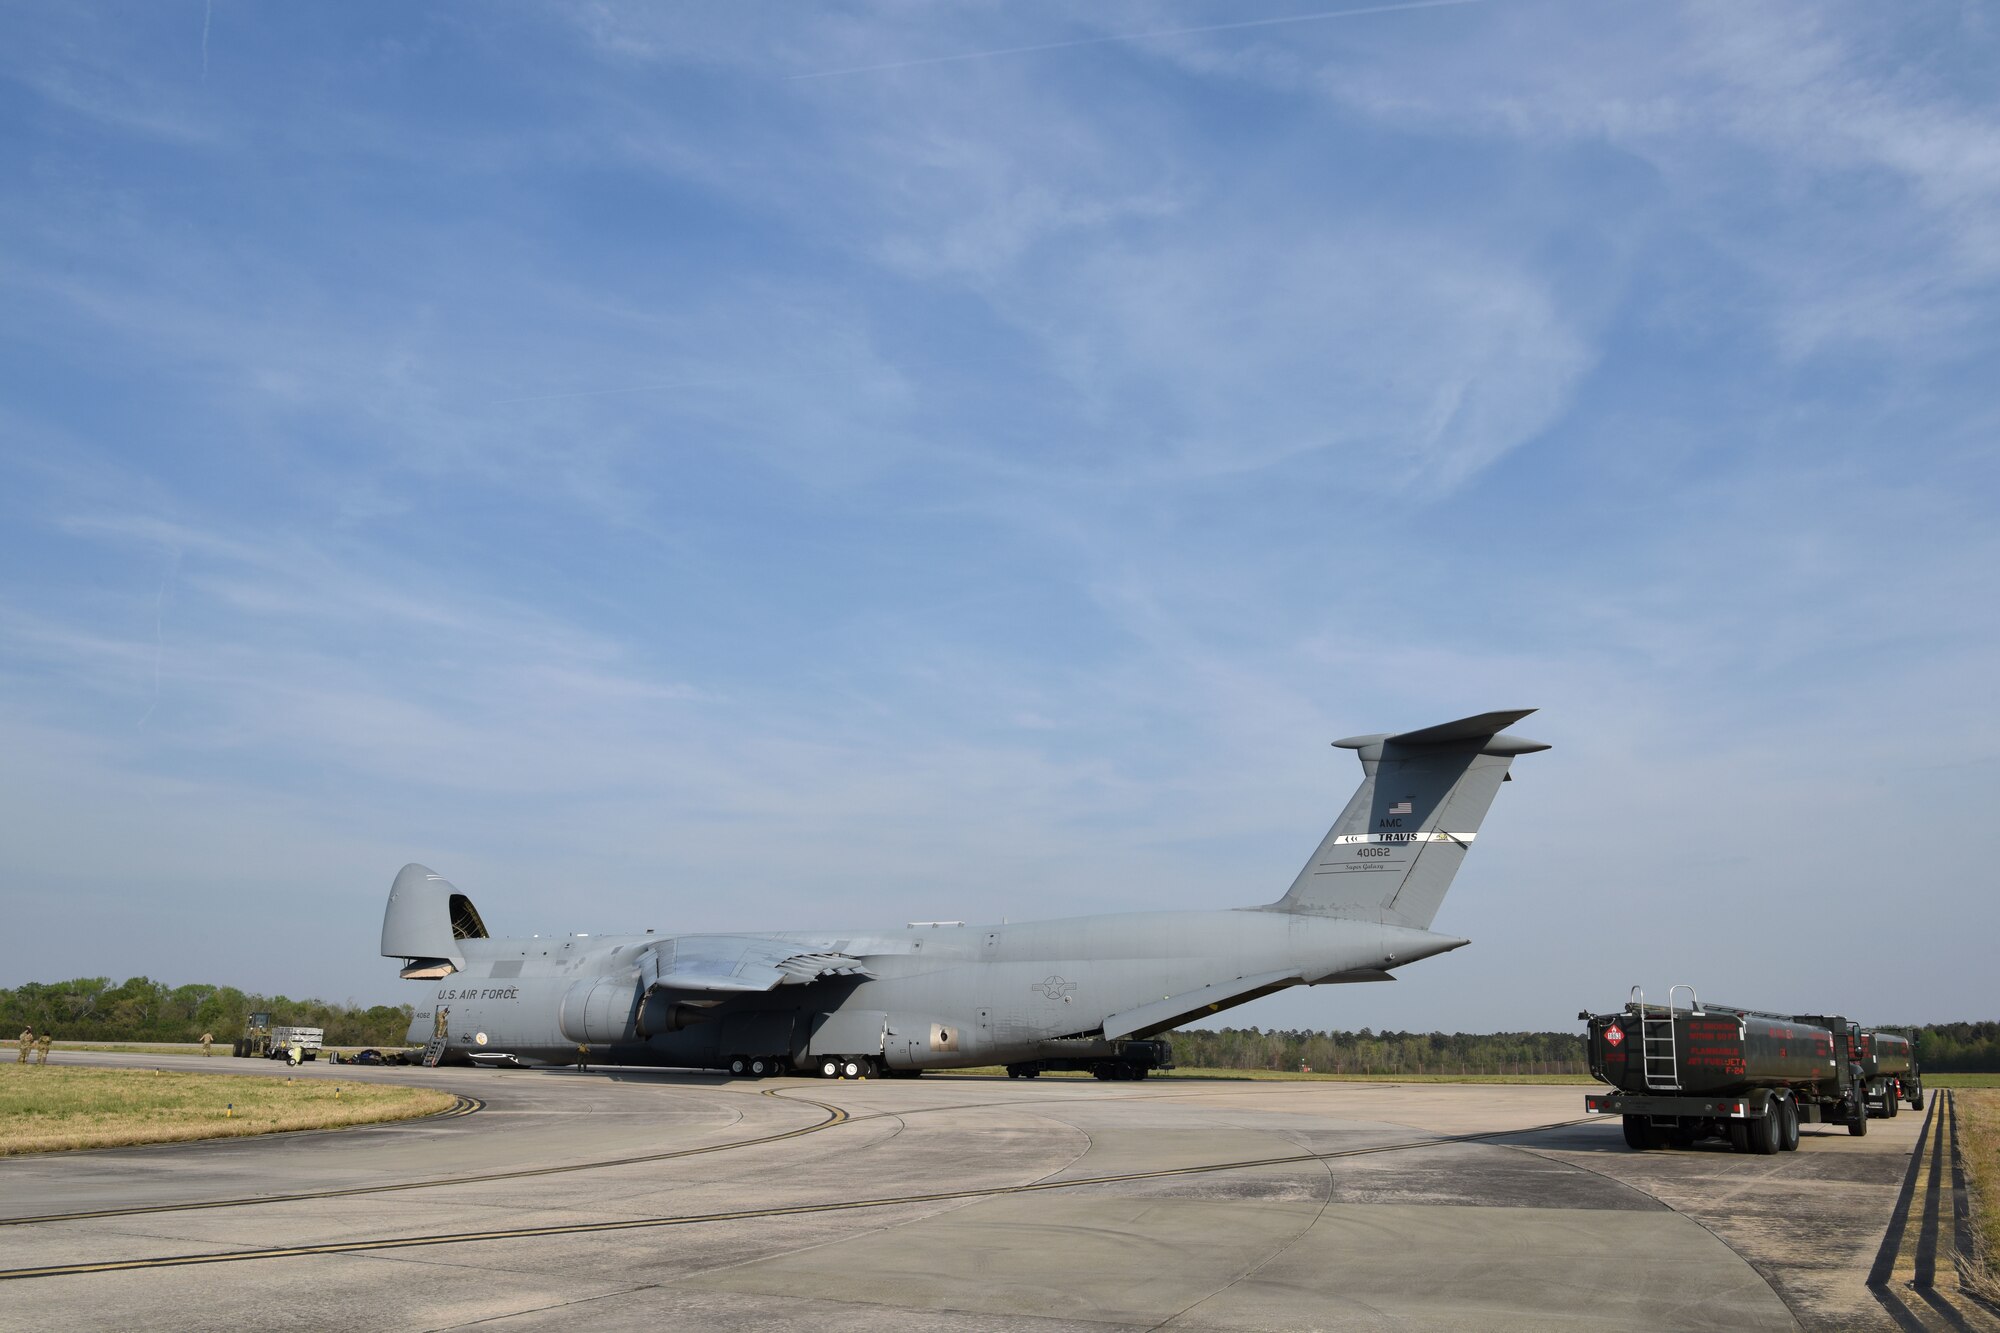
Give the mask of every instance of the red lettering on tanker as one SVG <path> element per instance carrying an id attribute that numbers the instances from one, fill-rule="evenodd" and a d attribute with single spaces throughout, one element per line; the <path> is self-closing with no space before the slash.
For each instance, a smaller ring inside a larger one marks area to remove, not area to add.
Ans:
<path id="1" fill-rule="evenodd" d="M 1745 1055 L 1739 1029 L 1733 1020 L 1691 1019 L 1688 1026 L 1688 1038 L 1683 1058 L 1687 1067 L 1714 1070 L 1725 1074 L 1740 1075 L 1745 1074 Z"/>

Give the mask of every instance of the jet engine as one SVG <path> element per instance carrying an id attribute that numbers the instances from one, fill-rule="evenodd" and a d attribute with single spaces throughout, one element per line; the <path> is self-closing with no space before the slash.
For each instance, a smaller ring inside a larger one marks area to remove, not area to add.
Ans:
<path id="1" fill-rule="evenodd" d="M 585 978 L 574 983 L 565 994 L 559 1009 L 559 1028 L 565 1038 L 579 1045 L 599 1046 L 632 1040 L 640 997 L 637 978 L 629 976 L 621 978 Z"/>
<path id="2" fill-rule="evenodd" d="M 676 999 L 658 990 L 646 992 L 640 1003 L 637 1015 L 637 1029 L 640 1036 L 647 1037 L 660 1033 L 680 1031 L 690 1026 L 714 1020 L 723 1001 L 719 999 L 688 1000 Z"/>

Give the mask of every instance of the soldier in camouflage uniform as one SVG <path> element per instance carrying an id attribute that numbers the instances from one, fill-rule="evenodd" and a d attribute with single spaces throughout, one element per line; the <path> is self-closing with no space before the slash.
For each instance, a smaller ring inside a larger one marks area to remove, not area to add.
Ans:
<path id="1" fill-rule="evenodd" d="M 18 1038 L 19 1052 L 17 1063 L 24 1064 L 28 1063 L 30 1052 L 35 1043 L 35 1034 L 33 1029 L 31 1025 L 22 1031 Z"/>
<path id="2" fill-rule="evenodd" d="M 52 1044 L 53 1036 L 52 1032 L 44 1031 L 38 1038 L 36 1042 L 36 1064 L 45 1067 Z"/>

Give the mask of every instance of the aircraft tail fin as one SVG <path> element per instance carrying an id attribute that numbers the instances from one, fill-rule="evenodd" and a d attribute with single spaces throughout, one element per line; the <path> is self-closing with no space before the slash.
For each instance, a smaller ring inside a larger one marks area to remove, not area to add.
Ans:
<path id="1" fill-rule="evenodd" d="M 1490 712 L 1411 732 L 1350 737 L 1333 743 L 1358 752 L 1365 778 L 1285 896 L 1268 910 L 1356 918 L 1427 930 L 1514 757 L 1551 747 L 1503 732 L 1535 709 Z"/>
<path id="2" fill-rule="evenodd" d="M 400 975 L 407 979 L 435 979 L 463 969 L 465 962 L 459 941 L 469 938 L 487 938 L 488 932 L 475 906 L 454 885 L 421 864 L 407 864 L 394 881 L 385 912 L 381 940 L 381 955 L 406 960 Z"/>

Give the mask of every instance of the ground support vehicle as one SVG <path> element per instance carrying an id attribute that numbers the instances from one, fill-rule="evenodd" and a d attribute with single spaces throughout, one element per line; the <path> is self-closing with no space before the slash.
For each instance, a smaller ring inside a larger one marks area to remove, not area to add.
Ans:
<path id="1" fill-rule="evenodd" d="M 324 1028 L 271 1024 L 269 1013 L 254 1013 L 249 1016 L 245 1035 L 233 1044 L 233 1054 L 239 1057 L 286 1058 L 294 1043 L 301 1048 L 301 1060 L 315 1060 L 324 1042 Z"/>
<path id="2" fill-rule="evenodd" d="M 1854 1029 L 1843 1017 L 1785 1016 L 1727 1006 L 1702 1006 L 1691 986 L 1673 986 L 1666 1005 L 1649 1005 L 1636 985 L 1625 1008 L 1615 1013 L 1578 1015 L 1586 1024 L 1590 1072 L 1615 1090 L 1586 1095 L 1588 1113 L 1620 1116 L 1627 1145 L 1637 1151 L 1667 1144 L 1685 1148 L 1708 1136 L 1726 1139 L 1736 1151 L 1766 1155 L 1798 1148 L 1802 1123 L 1841 1123 L 1855 1136 L 1867 1132 L 1866 1081 L 1851 1054 Z M 1674 1002 L 1683 989 L 1688 993 L 1685 1007 Z"/>
<path id="3" fill-rule="evenodd" d="M 1134 1080 L 1147 1078 L 1152 1071 L 1173 1068 L 1170 1043 L 1163 1040 L 1132 1040 L 1116 1043 L 1115 1054 L 1048 1058 L 1006 1065 L 1009 1078 L 1034 1078 L 1049 1070 L 1087 1070 L 1100 1080 Z"/>

